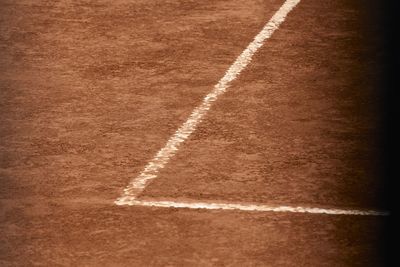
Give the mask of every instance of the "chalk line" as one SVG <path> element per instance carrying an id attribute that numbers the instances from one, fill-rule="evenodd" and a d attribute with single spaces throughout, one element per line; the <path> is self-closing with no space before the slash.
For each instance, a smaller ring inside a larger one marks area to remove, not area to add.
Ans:
<path id="1" fill-rule="evenodd" d="M 144 200 L 139 200 L 132 197 L 122 197 L 114 203 L 118 205 L 143 206 L 174 208 L 201 209 L 216 210 L 238 210 L 247 211 L 270 212 L 280 212 L 303 213 L 321 214 L 338 215 L 353 215 L 376 216 L 386 216 L 390 213 L 386 211 L 364 210 L 347 209 L 327 208 L 306 207 L 296 206 L 277 206 L 261 204 L 243 203 L 228 203 L 196 202 L 170 201 Z"/>
<path id="2" fill-rule="evenodd" d="M 182 143 L 194 132 L 196 128 L 218 97 L 226 92 L 229 87 L 231 82 L 237 78 L 250 62 L 253 56 L 264 43 L 279 27 L 289 13 L 301 0 L 286 0 L 280 8 L 229 68 L 221 79 L 214 87 L 212 91 L 205 97 L 200 105 L 193 110 L 187 121 L 180 126 L 176 132 L 172 135 L 163 148 L 159 150 L 152 160 L 148 162 L 144 169 L 137 177 L 130 181 L 129 185 L 124 190 L 123 195 L 114 202 L 117 205 L 142 206 L 173 208 L 202 209 L 217 210 L 234 210 L 268 212 L 282 212 L 343 215 L 388 216 L 389 212 L 385 211 L 365 210 L 311 207 L 291 206 L 276 206 L 263 204 L 245 203 L 226 203 L 221 202 L 215 203 L 211 202 L 156 200 L 139 200 L 138 197 L 151 180 L 155 179 L 160 171 L 176 153 Z"/>
<path id="3" fill-rule="evenodd" d="M 219 82 L 215 85 L 213 90 L 205 97 L 200 105 L 195 108 L 185 123 L 183 123 L 167 142 L 165 146 L 156 154 L 152 160 L 148 162 L 143 171 L 137 177 L 130 181 L 129 185 L 125 188 L 122 198 L 127 197 L 131 197 L 136 198 L 143 191 L 150 181 L 156 178 L 159 172 L 169 161 L 176 153 L 182 143 L 194 132 L 196 128 L 208 111 L 213 103 L 220 96 L 225 93 L 232 81 L 236 79 L 241 72 L 250 62 L 253 56 L 259 48 L 263 46 L 264 42 L 277 30 L 288 14 L 301 0 L 286 0 L 280 8 L 242 53 L 238 57 L 226 72 Z"/>

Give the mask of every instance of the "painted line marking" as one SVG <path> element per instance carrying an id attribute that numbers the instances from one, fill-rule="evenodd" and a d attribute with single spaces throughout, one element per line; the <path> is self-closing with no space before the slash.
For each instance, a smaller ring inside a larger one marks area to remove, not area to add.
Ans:
<path id="1" fill-rule="evenodd" d="M 264 42 L 277 30 L 288 14 L 301 0 L 286 0 L 280 8 L 242 53 L 238 57 L 226 72 L 219 82 L 215 85 L 213 90 L 205 97 L 200 105 L 194 109 L 185 123 L 183 123 L 167 142 L 166 144 L 145 167 L 143 171 L 137 177 L 130 181 L 129 185 L 125 188 L 122 198 L 127 196 L 137 198 L 149 183 L 149 182 L 157 177 L 158 173 L 169 161 L 176 153 L 180 146 L 195 130 L 198 125 L 211 107 L 212 103 L 216 101 L 218 97 L 226 92 L 231 82 L 237 78 L 241 71 L 245 69 L 258 49 L 263 46 Z"/>
<path id="2" fill-rule="evenodd" d="M 180 126 L 176 132 L 172 135 L 163 148 L 159 150 L 152 160 L 148 162 L 144 169 L 137 177 L 132 180 L 124 190 L 123 195 L 114 202 L 117 205 L 129 205 L 174 208 L 205 209 L 239 210 L 248 211 L 311 213 L 319 214 L 346 215 L 360 215 L 383 216 L 390 214 L 384 211 L 339 209 L 331 209 L 307 207 L 277 206 L 273 206 L 260 204 L 230 203 L 192 202 L 162 201 L 138 200 L 139 196 L 148 184 L 157 177 L 158 173 L 169 161 L 176 153 L 183 142 L 194 132 L 196 128 L 218 97 L 226 92 L 229 87 L 231 82 L 236 79 L 251 61 L 253 56 L 272 35 L 284 21 L 289 13 L 301 0 L 286 0 L 284 3 L 247 47 L 239 56 L 226 72 L 210 93 L 206 95 L 201 104 L 193 110 L 187 121 Z"/>
<path id="3" fill-rule="evenodd" d="M 115 202 L 116 205 L 144 206 L 153 207 L 176 208 L 198 209 L 219 210 L 236 210 L 247 211 L 270 212 L 280 212 L 303 213 L 319 214 L 338 215 L 353 215 L 376 216 L 388 216 L 389 212 L 385 211 L 363 210 L 346 209 L 328 208 L 303 207 L 299 206 L 277 206 L 260 204 L 240 203 L 219 203 L 203 202 L 161 201 L 141 200 L 131 197 L 122 197 Z"/>

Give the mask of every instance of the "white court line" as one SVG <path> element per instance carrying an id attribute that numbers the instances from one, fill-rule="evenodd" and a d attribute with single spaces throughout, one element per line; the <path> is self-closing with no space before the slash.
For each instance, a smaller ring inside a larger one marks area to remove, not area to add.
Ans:
<path id="1" fill-rule="evenodd" d="M 363 210 L 346 209 L 328 208 L 303 207 L 297 206 L 298 207 L 290 206 L 276 206 L 260 204 L 242 203 L 222 203 L 200 202 L 162 201 L 140 200 L 134 198 L 126 197 L 125 198 L 121 198 L 115 202 L 118 205 L 143 206 L 161 207 L 170 208 L 177 208 L 200 209 L 219 210 L 217 209 L 228 210 L 257 211 L 260 212 L 280 212 L 303 213 L 321 214 L 338 215 L 353 215 L 376 216 L 386 216 L 390 214 L 385 211 Z"/>
<path id="2" fill-rule="evenodd" d="M 357 215 L 388 215 L 389 212 L 365 210 L 333 209 L 302 207 L 280 206 L 272 206 L 260 204 L 240 203 L 217 203 L 195 202 L 159 201 L 140 200 L 136 199 L 149 183 L 149 182 L 157 177 L 158 173 L 169 161 L 176 153 L 180 145 L 194 132 L 196 128 L 208 111 L 213 103 L 218 97 L 226 92 L 230 85 L 247 66 L 258 49 L 262 47 L 265 41 L 271 37 L 273 33 L 277 30 L 288 14 L 301 0 L 286 0 L 280 8 L 230 67 L 220 81 L 215 85 L 213 90 L 205 97 L 200 105 L 195 108 L 185 123 L 183 123 L 167 142 L 166 144 L 145 167 L 143 171 L 137 177 L 130 181 L 129 185 L 124 190 L 124 194 L 114 202 L 117 205 L 129 205 L 150 206 L 176 208 L 205 209 L 215 209 L 232 210 L 255 211 L 288 212 L 307 213 Z"/>
<path id="3" fill-rule="evenodd" d="M 287 15 L 301 0 L 286 0 L 284 3 L 254 39 L 240 55 L 230 67 L 220 81 L 215 85 L 213 90 L 204 98 L 202 103 L 197 107 L 193 111 L 185 123 L 183 123 L 168 141 L 166 144 L 145 167 L 143 171 L 137 177 L 133 179 L 125 189 L 122 197 L 132 197 L 136 198 L 143 191 L 150 181 L 156 178 L 159 172 L 169 161 L 176 153 L 179 147 L 193 132 L 206 114 L 210 108 L 212 103 L 221 95 L 226 92 L 232 81 L 236 79 L 241 72 L 249 63 L 255 53 L 263 44 L 278 28 L 285 19 Z"/>

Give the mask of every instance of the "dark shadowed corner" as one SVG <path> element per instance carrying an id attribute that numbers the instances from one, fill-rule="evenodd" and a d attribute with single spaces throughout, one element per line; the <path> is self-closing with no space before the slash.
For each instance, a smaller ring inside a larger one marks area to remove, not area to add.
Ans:
<path id="1" fill-rule="evenodd" d="M 384 43 L 384 72 L 381 85 L 384 102 L 381 108 L 381 115 L 384 119 L 382 124 L 383 132 L 381 139 L 382 176 L 385 182 L 386 191 L 384 193 L 383 199 L 391 213 L 385 226 L 384 234 L 385 245 L 381 245 L 384 251 L 387 266 L 399 266 L 399 262 L 397 252 L 395 252 L 395 244 L 399 241 L 395 238 L 398 236 L 397 203 L 398 188 L 396 185 L 396 178 L 400 177 L 396 157 L 398 161 L 398 139 L 399 133 L 396 126 L 398 126 L 398 98 L 395 93 L 399 88 L 399 48 L 400 46 L 398 32 L 399 18 L 398 20 L 399 4 L 397 0 L 389 0 L 383 1 L 382 6 L 381 20 L 384 28 L 382 32 Z"/>

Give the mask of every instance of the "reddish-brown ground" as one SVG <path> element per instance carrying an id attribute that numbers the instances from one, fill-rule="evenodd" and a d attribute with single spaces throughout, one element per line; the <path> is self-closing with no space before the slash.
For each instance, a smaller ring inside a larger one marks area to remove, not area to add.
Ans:
<path id="1" fill-rule="evenodd" d="M 373 217 L 197 210 L 118 206 L 113 204 L 131 178 L 135 177 L 222 76 L 229 66 L 282 4 L 284 0 L 214 0 L 56 1 L 0 0 L 0 266 L 378 266 L 382 265 L 380 229 L 385 218 Z M 337 0 L 329 1 L 303 0 L 293 11 L 281 27 L 255 56 L 249 66 L 216 103 L 196 131 L 156 179 L 143 193 L 143 197 L 227 201 L 360 209 L 385 208 L 378 199 L 383 190 L 377 167 L 379 163 L 376 138 L 379 134 L 379 79 L 382 69 L 380 63 L 379 27 L 363 1 Z"/>

